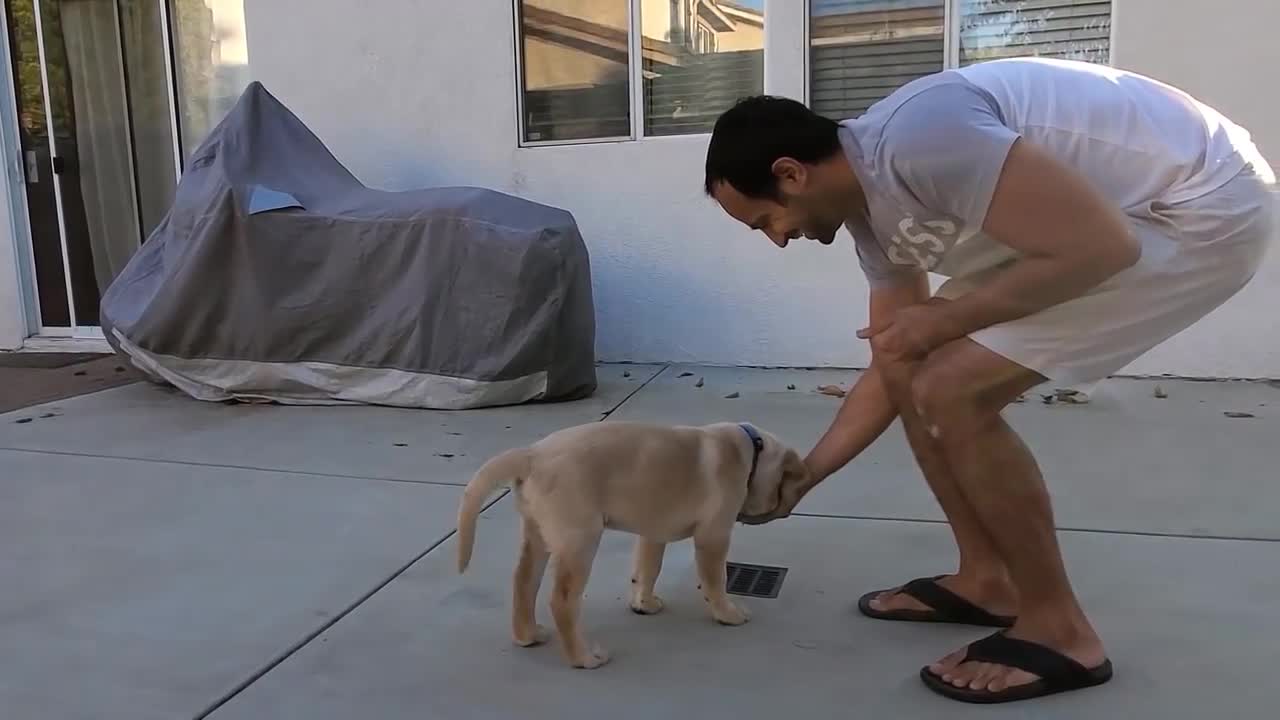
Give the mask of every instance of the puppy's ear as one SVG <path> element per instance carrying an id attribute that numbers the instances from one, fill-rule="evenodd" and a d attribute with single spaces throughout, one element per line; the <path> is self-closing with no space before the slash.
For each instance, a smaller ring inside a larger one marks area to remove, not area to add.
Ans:
<path id="1" fill-rule="evenodd" d="M 794 449 L 788 448 L 784 455 L 782 463 L 782 477 L 781 484 L 785 486 L 803 482 L 807 480 L 810 474 L 808 468 L 798 454 Z"/>

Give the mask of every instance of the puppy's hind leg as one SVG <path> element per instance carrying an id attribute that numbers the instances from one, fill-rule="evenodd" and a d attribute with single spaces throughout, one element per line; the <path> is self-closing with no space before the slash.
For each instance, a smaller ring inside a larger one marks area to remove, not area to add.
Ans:
<path id="1" fill-rule="evenodd" d="M 593 669 L 604 665 L 609 659 L 607 652 L 598 646 L 591 646 L 579 627 L 581 599 L 589 578 L 591 569 L 603 529 L 599 527 L 593 530 L 579 530 L 563 534 L 551 541 L 553 558 L 555 563 L 554 586 L 550 603 L 563 651 L 571 665 L 578 668 Z"/>
<path id="2" fill-rule="evenodd" d="M 749 621 L 749 612 L 733 603 L 726 594 L 727 570 L 726 564 L 728 554 L 730 533 L 726 531 L 714 531 L 694 535 L 696 563 L 702 590 L 714 618 L 718 622 L 725 625 L 741 625 Z"/>
<path id="3" fill-rule="evenodd" d="M 523 647 L 529 647 L 545 643 L 549 638 L 549 631 L 536 622 L 536 601 L 549 557 L 549 553 L 535 523 L 526 518 L 522 523 L 522 536 L 519 557 L 514 573 L 513 582 L 512 628 L 514 644 Z"/>
<path id="4" fill-rule="evenodd" d="M 636 613 L 646 615 L 658 614 L 664 607 L 663 600 L 654 594 L 654 587 L 662 566 L 666 544 L 649 540 L 643 537 L 638 537 L 634 549 L 630 596 L 630 608 Z"/>

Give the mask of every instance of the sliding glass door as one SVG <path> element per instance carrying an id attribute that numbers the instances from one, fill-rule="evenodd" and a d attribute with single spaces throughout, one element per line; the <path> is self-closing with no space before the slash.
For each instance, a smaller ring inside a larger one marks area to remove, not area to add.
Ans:
<path id="1" fill-rule="evenodd" d="M 193 149 L 227 110 L 247 81 L 241 0 L 11 0 L 4 5 L 10 42 L 30 233 L 34 303 L 39 311 L 39 332 L 46 335 L 95 335 L 101 295 L 169 209 L 182 166 L 183 148 Z M 230 39 L 232 61 L 223 60 Z"/>

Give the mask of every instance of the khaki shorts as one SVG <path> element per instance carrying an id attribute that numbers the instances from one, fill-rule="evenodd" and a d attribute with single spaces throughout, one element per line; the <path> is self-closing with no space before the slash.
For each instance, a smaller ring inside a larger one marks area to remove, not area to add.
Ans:
<path id="1" fill-rule="evenodd" d="M 1257 160 L 1225 185 L 1199 198 L 1173 205 L 1152 204 L 1146 217 L 1131 219 L 1143 251 L 1139 262 L 1082 296 L 1023 318 L 985 328 L 970 335 L 971 339 L 992 351 L 1046 377 L 1060 388 L 1092 384 L 1117 372 L 1148 351 L 1198 321 L 1240 291 L 1254 276 L 1278 232 L 1277 207 L 1280 201 L 1271 169 Z M 949 279 L 935 294 L 942 299 L 956 299 L 982 284 L 981 276 Z"/>

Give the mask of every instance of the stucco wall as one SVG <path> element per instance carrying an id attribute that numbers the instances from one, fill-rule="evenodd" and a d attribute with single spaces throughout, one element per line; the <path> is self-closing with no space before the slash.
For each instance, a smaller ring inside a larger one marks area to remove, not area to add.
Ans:
<path id="1" fill-rule="evenodd" d="M 568 209 L 575 215 L 591 249 L 599 324 L 598 351 L 604 360 L 681 361 L 728 364 L 859 366 L 868 360 L 867 348 L 853 336 L 865 317 L 865 285 L 847 237 L 829 249 L 802 242 L 783 252 L 736 224 L 701 194 L 701 168 L 707 137 L 658 138 L 638 142 L 518 149 L 511 2 L 422 3 L 418 0 L 380 0 L 376 12 L 352 3 L 325 3 L 325 12 L 315 12 L 313 0 L 245 0 L 253 74 L 304 119 L 356 175 L 371 186 L 394 189 L 444 184 L 486 185 Z M 1187 86 L 1253 128 L 1274 157 L 1280 157 L 1280 96 L 1246 82 L 1261 67 L 1279 68 L 1277 44 L 1268 36 L 1280 12 L 1266 0 L 1233 0 L 1212 12 L 1167 12 L 1165 0 L 1117 0 L 1117 60 Z M 1132 367 L 1133 372 L 1236 376 L 1280 376 L 1280 345 L 1272 308 L 1280 297 L 1280 255 L 1277 251 L 1251 289 L 1208 321 Z M 773 0 L 767 7 L 766 90 L 796 96 L 803 92 L 803 2 Z M 1266 52 L 1266 65 L 1242 60 Z M 1167 29 L 1153 31 L 1160 17 Z"/>
<path id="2" fill-rule="evenodd" d="M 1280 25 L 1280 3 L 1275 0 L 1235 0 L 1214 4 L 1160 0 L 1113 0 L 1113 63 L 1181 87 L 1249 129 L 1274 168 L 1280 169 L 1280 96 L 1273 74 L 1280 69 L 1280 45 L 1275 34 Z M 1129 371 L 1147 373 L 1169 372 L 1201 376 L 1280 377 L 1280 324 L 1275 309 L 1280 301 L 1280 247 L 1272 250 L 1260 272 L 1244 291 L 1210 316 L 1134 363 Z"/>

